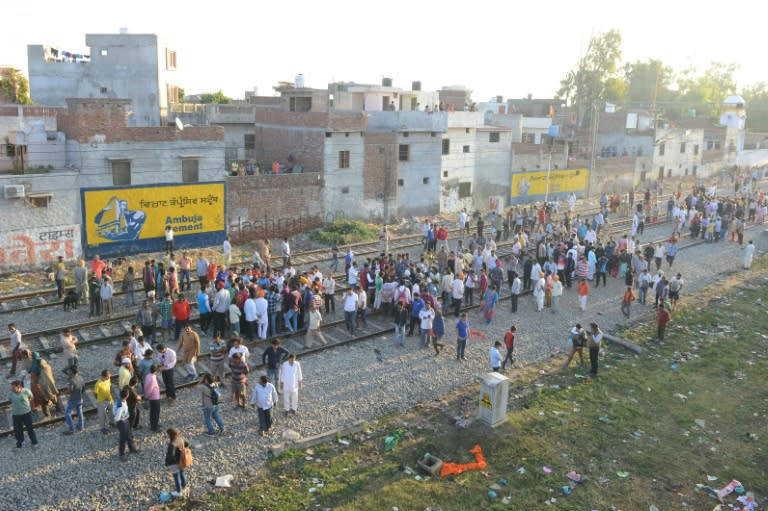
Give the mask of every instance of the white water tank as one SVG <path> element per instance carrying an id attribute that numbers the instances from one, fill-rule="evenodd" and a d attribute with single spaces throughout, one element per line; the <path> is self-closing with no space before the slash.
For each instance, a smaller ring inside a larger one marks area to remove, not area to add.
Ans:
<path id="1" fill-rule="evenodd" d="M 304 74 L 298 74 L 295 78 L 295 88 L 304 88 L 305 86 L 305 81 L 303 75 Z"/>

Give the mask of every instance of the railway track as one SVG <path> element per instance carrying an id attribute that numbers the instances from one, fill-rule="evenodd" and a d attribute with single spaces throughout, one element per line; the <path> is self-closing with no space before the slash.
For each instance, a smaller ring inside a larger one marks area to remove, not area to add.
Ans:
<path id="1" fill-rule="evenodd" d="M 0 295 L 0 314 L 21 313 L 27 311 L 62 305 L 62 300 L 58 298 L 56 288 L 40 289 L 5 295 Z M 309 266 L 327 262 L 332 260 L 330 248 L 322 248 L 304 251 L 291 255 L 291 261 L 294 266 Z M 339 256 L 342 260 L 347 249 L 351 247 L 357 257 L 380 253 L 381 241 L 370 241 L 347 244 L 339 247 Z M 389 253 L 395 253 L 400 250 L 422 245 L 422 235 L 419 233 L 391 238 L 389 245 Z M 591 206 L 576 209 L 575 213 L 584 216 L 594 215 L 599 211 L 600 207 Z M 125 296 L 124 292 L 116 290 L 121 288 L 122 280 L 116 280 L 112 282 L 115 289 L 114 297 Z M 252 263 L 249 259 L 232 263 L 229 267 L 250 267 Z M 137 278 L 135 284 L 134 291 L 143 291 L 141 279 Z M 461 231 L 456 227 L 447 229 L 451 238 Z M 281 261 L 281 257 L 273 256 L 272 261 Z M 283 265 L 277 264 L 275 268 L 281 269 Z M 659 200 L 668 198 L 670 196 L 662 196 Z"/>
<path id="2" fill-rule="evenodd" d="M 295 333 L 284 333 L 277 336 L 289 351 L 299 353 L 305 356 L 359 342 L 391 332 L 393 327 L 389 318 L 379 313 L 368 314 L 367 328 L 361 333 L 350 338 L 343 319 L 329 321 L 323 325 L 322 332 L 328 344 L 307 350 L 303 349 L 303 330 Z M 80 346 L 102 344 L 110 342 L 116 338 L 125 336 L 131 325 L 119 319 L 110 324 L 109 329 L 95 321 L 79 327 L 75 334 L 102 332 L 102 337 L 81 338 Z M 0 437 L 13 435 L 9 401 L 0 401 Z M 91 415 L 96 412 L 95 399 L 92 388 L 97 380 L 89 380 L 86 384 L 84 403 L 84 413 Z M 36 412 L 37 416 L 35 422 L 38 427 L 56 424 L 64 421 L 63 415 L 58 414 L 49 418 L 43 417 L 41 413 Z M 180 390 L 194 386 L 198 382 L 187 382 L 185 372 L 180 364 L 176 367 L 177 384 L 176 388 Z M 209 356 L 208 352 L 202 352 L 197 364 L 200 374 L 208 372 L 207 361 Z M 248 343 L 249 349 L 255 352 L 260 348 L 264 348 L 271 343 L 272 338 Z M 680 251 L 705 242 L 700 239 L 692 240 L 685 234 L 680 237 L 691 242 L 680 245 Z M 265 368 L 259 363 L 261 358 L 257 355 L 250 358 L 249 362 L 252 372 Z M 62 409 L 66 408 L 66 388 L 59 388 Z M 499 293 L 499 301 L 507 301 L 510 297 L 508 290 L 501 289 Z M 498 252 L 501 257 L 509 254 L 511 250 L 511 245 Z M 461 310 L 466 311 L 478 308 L 480 300 L 476 304 L 470 306 L 464 305 Z M 58 350 L 43 340 L 43 346 L 47 344 L 47 353 Z M 528 295 L 531 291 L 526 291 L 522 295 Z M 166 391 L 160 383 L 163 394 Z M 200 348 L 207 349 L 205 343 Z"/>

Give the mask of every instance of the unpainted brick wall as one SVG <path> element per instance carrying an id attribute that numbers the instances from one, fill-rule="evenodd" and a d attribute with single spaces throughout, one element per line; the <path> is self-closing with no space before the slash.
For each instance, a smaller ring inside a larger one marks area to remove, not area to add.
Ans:
<path id="1" fill-rule="evenodd" d="M 242 243 L 258 240 L 288 237 L 320 227 L 324 221 L 322 174 L 318 173 L 228 177 L 227 197 L 228 203 L 228 232 L 233 243 Z"/>

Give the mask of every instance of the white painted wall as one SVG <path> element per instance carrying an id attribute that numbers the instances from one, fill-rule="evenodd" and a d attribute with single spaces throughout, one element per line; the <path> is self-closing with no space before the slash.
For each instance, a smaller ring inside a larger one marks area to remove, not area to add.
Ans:
<path id="1" fill-rule="evenodd" d="M 324 206 L 326 213 L 335 214 L 339 212 L 347 218 L 360 218 L 363 212 L 367 209 L 363 203 L 364 187 L 364 138 L 358 133 L 350 133 L 350 137 L 335 137 L 325 139 L 324 152 L 324 167 L 323 171 L 325 183 L 324 194 Z M 345 150 L 350 152 L 350 167 L 345 169 L 339 169 L 339 152 Z"/>
<path id="2" fill-rule="evenodd" d="M 403 185 L 397 184 L 397 211 L 400 216 L 412 216 L 433 215 L 439 213 L 440 209 L 441 173 L 441 138 L 428 132 L 411 133 L 406 137 L 401 134 L 398 138 L 398 144 L 407 144 L 409 148 L 409 161 L 397 161 L 398 174 L 397 179 L 403 181 Z"/>

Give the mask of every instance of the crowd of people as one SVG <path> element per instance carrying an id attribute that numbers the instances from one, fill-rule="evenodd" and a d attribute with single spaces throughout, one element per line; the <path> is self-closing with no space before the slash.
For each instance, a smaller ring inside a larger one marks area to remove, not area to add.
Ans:
<path id="1" fill-rule="evenodd" d="M 758 188 L 723 200 L 713 190 L 696 187 L 684 199 L 679 191 L 665 204 L 672 231 L 666 241 L 641 244 L 646 222 L 657 222 L 660 203 L 647 191 L 636 205 L 633 192 L 620 201 L 602 194 L 599 211 L 587 217 L 574 213 L 575 197 L 569 197 L 567 211 L 560 211 L 559 200 L 534 207 L 510 207 L 503 216 L 491 211 L 487 216 L 461 211 L 458 219 L 459 235 L 452 238 L 446 224 L 424 220 L 422 254 L 389 253 L 390 234 L 385 227 L 380 236 L 382 250 L 378 257 L 358 259 L 350 246 L 343 257 L 345 293 L 337 299 L 334 272 L 338 272 L 339 254 L 335 245 L 330 270 L 324 274 L 317 265 L 302 272 L 293 267 L 287 238 L 281 246 L 282 269 L 272 268 L 270 251 L 255 253 L 252 267 L 231 267 L 231 246 L 225 242 L 225 265 L 199 252 L 196 262 L 184 251 L 179 260 L 146 261 L 139 276 L 131 266 L 124 277 L 125 306 L 135 304 L 134 283 L 140 278 L 145 295 L 132 328 L 114 359 L 114 369 L 103 369 L 94 389 L 99 427 L 104 434 L 110 434 L 110 417 L 118 431 L 118 457 L 140 451 L 132 433 L 141 427 L 141 409 L 147 409 L 149 430 L 160 432 L 161 398 L 158 376 L 162 379 L 168 407 L 176 400 L 175 367 L 182 364 L 189 382 L 199 382 L 204 433 L 212 436 L 226 431 L 220 410 L 222 391 L 229 389 L 236 409 L 257 408 L 260 435 L 269 435 L 280 392 L 285 416 L 296 414 L 303 377 L 299 360 L 280 345 L 277 335 L 305 329 L 304 350 L 327 342 L 321 331 L 323 315 L 335 314 L 338 299 L 349 335 L 367 329 L 367 311 L 375 311 L 394 322 L 395 344 L 403 348 L 407 337 L 419 336 L 419 345 L 441 355 L 448 330 L 456 334 L 456 362 L 464 363 L 467 339 L 485 334 L 473 328 L 461 306 L 479 304 L 483 323 L 491 325 L 505 284 L 511 294 L 510 313 L 517 313 L 521 295 L 530 291 L 536 311 L 558 314 L 562 295 L 575 287 L 580 313 L 588 313 L 591 288 L 606 287 L 608 277 L 624 280 L 620 310 L 629 319 L 633 302 L 657 308 L 657 333 L 660 342 L 685 285 L 682 273 L 672 271 L 683 229 L 714 243 L 727 238 L 742 245 L 745 223 L 765 221 L 766 197 Z M 24 346 L 20 330 L 12 323 L 9 327 L 13 357 L 11 376 L 21 367 L 23 376 L 12 384 L 11 398 L 17 447 L 23 446 L 25 428 L 33 445 L 38 444 L 30 414 L 35 408 L 50 416 L 52 406 L 61 411 L 55 377 L 47 361 Z M 77 301 L 90 304 L 90 315 L 113 314 L 112 264 L 95 257 L 88 272 L 82 259 L 73 270 Z M 83 416 L 84 387 L 75 338 L 70 330 L 63 330 L 60 340 L 66 363 L 64 371 L 69 391 L 64 434 L 70 435 L 87 430 Z M 596 376 L 603 332 L 595 321 L 586 328 L 577 323 L 570 332 L 567 367 L 576 355 L 584 365 L 583 348 L 588 348 L 591 376 Z M 176 497 L 188 492 L 181 459 L 188 443 L 171 427 L 166 465 L 173 467 Z M 490 368 L 498 372 L 513 364 L 517 328 L 513 324 L 502 340 L 493 340 L 489 350 Z M 247 342 L 273 339 L 260 358 L 267 370 L 249 390 L 250 356 Z M 624 201 L 633 212 L 630 232 L 616 240 L 609 221 Z M 209 337 L 210 371 L 198 375 L 197 362 L 201 352 L 202 337 Z M 201 335 L 191 329 L 189 297 L 197 303 Z M 56 266 L 56 279 L 60 297 L 64 295 L 65 268 Z M 511 239 L 510 254 L 499 257 L 496 244 Z M 755 247 L 748 242 L 743 266 L 749 267 Z M 197 277 L 193 292 L 192 271 Z"/>

